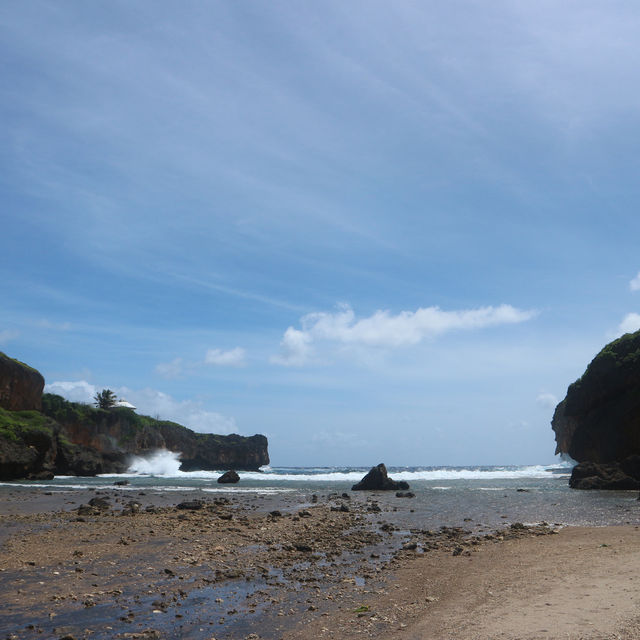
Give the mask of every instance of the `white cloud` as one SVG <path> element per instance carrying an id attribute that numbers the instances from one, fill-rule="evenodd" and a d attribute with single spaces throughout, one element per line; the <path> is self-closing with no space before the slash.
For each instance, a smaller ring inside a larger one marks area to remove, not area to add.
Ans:
<path id="1" fill-rule="evenodd" d="M 236 348 L 225 351 L 218 349 L 209 349 L 206 354 L 205 359 L 205 363 L 220 366 L 243 367 L 245 364 L 246 353 L 244 349 L 237 346 Z"/>
<path id="2" fill-rule="evenodd" d="M 629 284 L 631 291 L 636 291 L 640 290 L 640 273 L 639 271 L 635 278 L 632 279 Z"/>
<path id="3" fill-rule="evenodd" d="M 3 344 L 15 339 L 20 335 L 18 331 L 14 330 L 2 330 L 0 333 L 0 344 Z"/>
<path id="4" fill-rule="evenodd" d="M 619 326 L 618 330 L 620 334 L 631 333 L 640 330 L 640 314 L 636 313 L 629 313 L 624 317 Z"/>
<path id="5" fill-rule="evenodd" d="M 304 332 L 291 327 L 286 330 L 280 345 L 280 354 L 271 358 L 272 362 L 286 366 L 300 366 L 306 363 L 312 351 L 310 344 L 312 340 L 311 336 Z"/>
<path id="6" fill-rule="evenodd" d="M 95 395 L 98 391 L 97 387 L 84 380 L 79 381 L 56 381 L 45 385 L 44 392 L 59 395 L 73 402 L 92 403 Z"/>
<path id="7" fill-rule="evenodd" d="M 223 415 L 219 413 L 206 410 L 198 400 L 186 400 L 180 401 L 163 392 L 149 388 L 138 390 L 133 390 L 126 387 L 111 388 L 120 399 L 125 398 L 137 407 L 137 412 L 141 414 L 173 421 L 188 427 L 197 432 L 223 434 L 238 433 L 238 429 L 234 418 Z M 73 402 L 93 403 L 94 394 L 101 388 L 84 380 L 79 381 L 56 381 L 45 386 L 45 392 L 60 395 Z"/>
<path id="8" fill-rule="evenodd" d="M 353 311 L 348 305 L 344 305 L 335 313 L 319 312 L 306 315 L 301 319 L 302 331 L 289 326 L 280 344 L 281 354 L 272 358 L 275 363 L 301 365 L 307 361 L 314 342 L 327 341 L 352 346 L 385 347 L 399 347 L 417 344 L 423 340 L 456 330 L 470 330 L 505 324 L 525 322 L 535 316 L 537 312 L 520 310 L 508 305 L 456 311 L 444 311 L 437 307 L 420 308 L 416 311 L 403 311 L 394 316 L 388 311 L 377 311 L 369 317 L 357 320 Z"/>
<path id="9" fill-rule="evenodd" d="M 537 396 L 536 401 L 538 405 L 545 409 L 553 409 L 558 405 L 558 400 L 556 396 L 550 393 L 541 393 Z"/>

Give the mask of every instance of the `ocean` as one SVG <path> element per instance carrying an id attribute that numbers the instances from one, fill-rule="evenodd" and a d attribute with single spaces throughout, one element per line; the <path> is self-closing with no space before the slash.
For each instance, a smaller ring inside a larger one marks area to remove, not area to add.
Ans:
<path id="1" fill-rule="evenodd" d="M 473 531 L 500 527 L 513 522 L 532 524 L 543 522 L 556 525 L 599 526 L 613 524 L 638 524 L 640 509 L 636 491 L 576 491 L 568 487 L 571 465 L 559 462 L 555 465 L 506 466 L 465 466 L 388 467 L 390 478 L 408 481 L 415 498 L 397 498 L 394 492 L 356 492 L 362 496 L 378 501 L 385 511 L 392 511 L 397 525 L 407 529 L 432 529 L 441 526 L 462 526 Z M 160 452 L 149 458 L 135 458 L 127 474 L 92 477 L 57 477 L 52 480 L 7 482 L 0 483 L 0 500 L 4 491 L 37 490 L 66 494 L 72 504 L 74 492 L 94 490 L 161 495 L 169 503 L 173 494 L 192 493 L 244 497 L 264 508 L 300 508 L 312 503 L 314 494 L 321 501 L 337 494 L 356 495 L 349 489 L 370 469 L 363 467 L 265 467 L 259 472 L 239 472 L 240 482 L 235 485 L 219 485 L 216 480 L 224 470 L 181 472 L 176 453 Z M 114 483 L 124 480 L 130 483 L 124 486 Z"/>

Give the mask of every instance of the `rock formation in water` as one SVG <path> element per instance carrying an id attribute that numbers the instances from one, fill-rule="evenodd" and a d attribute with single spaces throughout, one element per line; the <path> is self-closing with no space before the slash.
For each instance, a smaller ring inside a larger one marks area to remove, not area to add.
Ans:
<path id="1" fill-rule="evenodd" d="M 89 475 L 124 472 L 132 455 L 147 455 L 161 448 L 180 453 L 181 470 L 208 470 L 225 469 L 256 470 L 269 463 L 267 437 L 260 435 L 253 436 L 200 434 L 176 423 L 139 415 L 127 407 L 104 410 L 83 404 L 70 402 L 59 396 L 42 393 L 44 380 L 38 372 L 1 354 L 2 392 L 0 407 L 0 480 L 57 475 Z M 14 409 L 10 407 L 20 407 L 32 410 Z"/>
<path id="2" fill-rule="evenodd" d="M 223 484 L 234 484 L 239 482 L 240 477 L 236 471 L 232 470 L 228 470 L 217 479 L 217 482 Z"/>
<path id="3" fill-rule="evenodd" d="M 395 491 L 400 490 L 409 490 L 409 484 L 404 481 L 395 481 L 388 477 L 385 465 L 382 463 L 370 469 L 370 470 L 359 482 L 352 486 L 352 490 L 391 490 Z"/>
<path id="4" fill-rule="evenodd" d="M 567 454 L 581 464 L 574 469 L 571 485 L 577 488 L 620 488 L 623 484 L 640 486 L 640 473 L 634 477 L 636 466 L 630 457 L 640 455 L 640 331 L 627 334 L 605 346 L 589 365 L 581 378 L 569 386 L 566 397 L 556 408 L 552 422 L 557 444 L 556 453 Z M 600 480 L 588 480 L 588 478 L 600 478 Z"/>

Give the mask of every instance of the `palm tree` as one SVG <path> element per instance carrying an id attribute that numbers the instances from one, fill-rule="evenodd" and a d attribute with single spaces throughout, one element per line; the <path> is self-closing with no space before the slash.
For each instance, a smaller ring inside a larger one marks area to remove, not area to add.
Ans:
<path id="1" fill-rule="evenodd" d="M 109 389 L 104 389 L 98 393 L 94 396 L 94 400 L 97 407 L 101 409 L 108 409 L 112 407 L 116 402 L 117 398 L 114 392 Z"/>

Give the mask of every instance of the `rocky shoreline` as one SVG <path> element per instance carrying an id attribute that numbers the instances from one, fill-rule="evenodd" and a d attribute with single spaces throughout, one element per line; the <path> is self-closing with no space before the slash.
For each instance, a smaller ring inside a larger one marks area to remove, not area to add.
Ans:
<path id="1" fill-rule="evenodd" d="M 253 497 L 215 498 L 189 495 L 175 504 L 167 504 L 167 494 L 86 491 L 82 503 L 51 491 L 52 512 L 1 515 L 0 582 L 5 604 L 0 620 L 0 632 L 11 638 L 61 637 L 86 638 L 278 638 L 297 633 L 312 620 L 321 621 L 338 611 L 353 610 L 362 625 L 382 630 L 405 624 L 403 611 L 373 619 L 362 600 L 389 590 L 394 571 L 429 553 L 468 558 L 484 545 L 515 538 L 553 534 L 554 529 L 544 524 L 530 528 L 515 522 L 501 531 L 480 535 L 458 528 L 399 531 L 393 522 L 393 514 L 381 510 L 375 496 L 324 495 L 301 502 L 297 499 Z"/>

